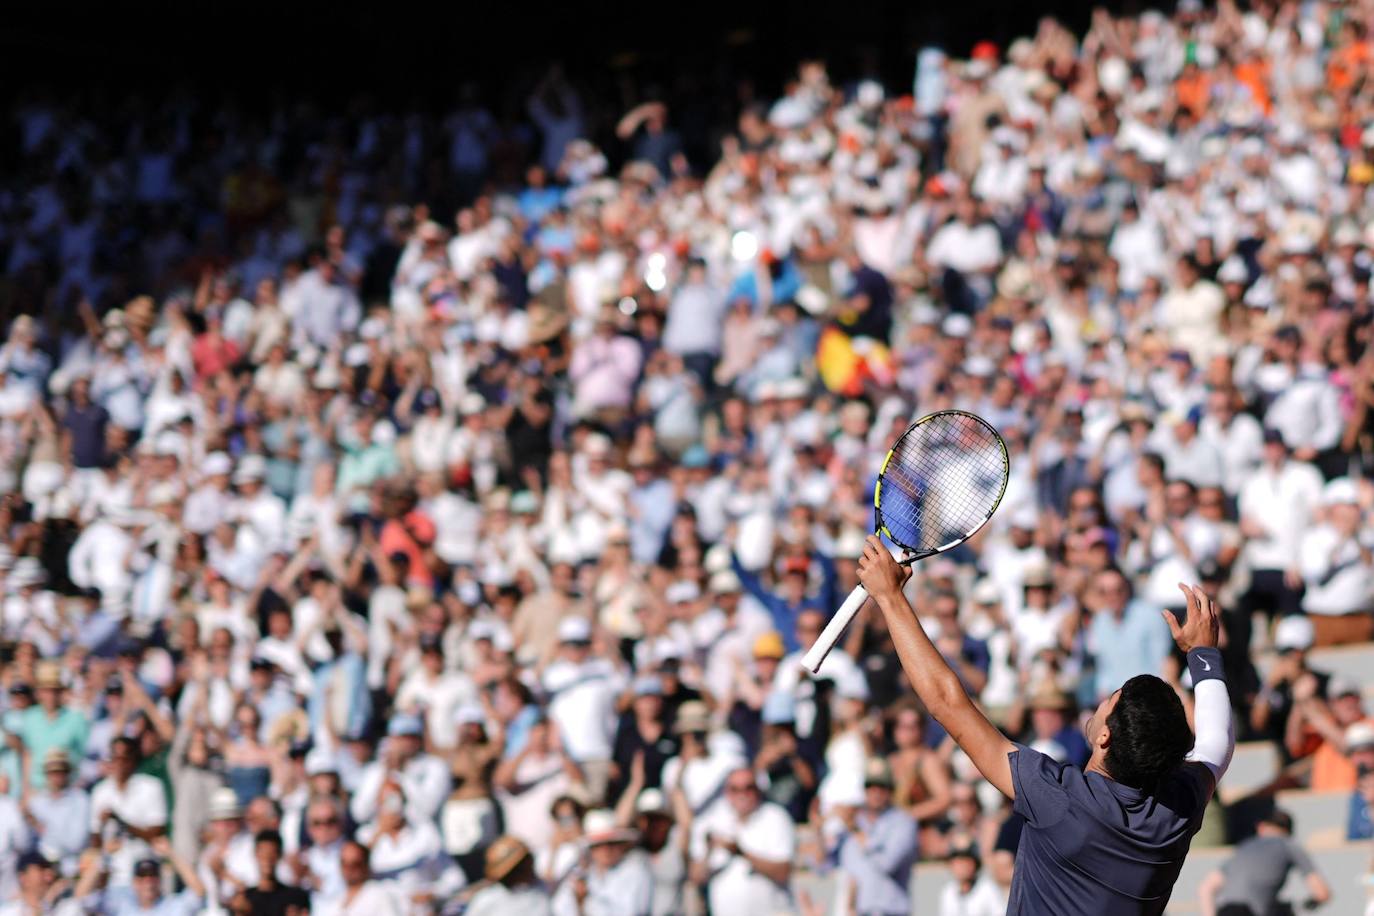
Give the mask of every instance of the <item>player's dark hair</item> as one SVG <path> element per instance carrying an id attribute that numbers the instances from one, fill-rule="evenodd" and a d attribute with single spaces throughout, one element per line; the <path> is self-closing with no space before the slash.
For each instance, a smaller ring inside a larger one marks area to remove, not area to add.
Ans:
<path id="1" fill-rule="evenodd" d="M 1112 735 L 1104 765 L 1115 781 L 1138 789 L 1152 790 L 1160 779 L 1180 766 L 1195 741 L 1181 701 L 1171 686 L 1153 675 L 1137 675 L 1123 685 L 1117 702 L 1106 721 Z"/>

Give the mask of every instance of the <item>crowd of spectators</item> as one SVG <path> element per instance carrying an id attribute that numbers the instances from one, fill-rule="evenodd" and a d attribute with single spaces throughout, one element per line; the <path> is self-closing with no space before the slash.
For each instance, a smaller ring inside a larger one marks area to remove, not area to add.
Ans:
<path id="1" fill-rule="evenodd" d="M 958 60 L 923 50 L 912 92 L 867 80 L 835 87 L 821 61 L 803 62 L 778 99 L 745 103 L 710 161 L 690 161 L 673 107 L 651 98 L 623 113 L 605 150 L 588 140 L 595 102 L 553 69 L 517 119 L 497 118 L 469 93 L 444 117 L 281 106 L 266 116 L 203 109 L 189 96 L 116 117 L 36 93 L 13 112 L 18 168 L 0 184 L 0 300 L 10 313 L 0 357 L 0 705 L 0 913 L 641 914 L 908 913 L 912 863 L 947 858 L 954 880 L 932 907 L 949 916 L 1003 911 L 1019 823 L 906 688 L 879 615 L 862 615 L 815 678 L 797 662 L 854 582 L 877 468 L 896 433 L 924 413 L 956 407 L 984 415 L 1007 439 L 1013 473 L 999 513 L 974 541 L 919 566 L 908 589 L 939 649 L 1007 734 L 1060 760 L 1085 762 L 1080 715 L 1136 673 L 1157 673 L 1191 697 L 1160 610 L 1181 608 L 1177 583 L 1199 581 L 1225 607 L 1225 656 L 1242 739 L 1270 741 L 1312 788 L 1352 792 L 1351 836 L 1370 836 L 1374 740 L 1361 685 L 1312 670 L 1309 649 L 1374 637 L 1374 348 L 1370 348 L 1374 238 L 1374 10 L 1366 3 L 1182 2 L 1174 13 L 1095 18 L 1081 37 L 1046 19 L 1035 35 Z M 792 886 L 800 870 L 831 875 L 836 900 L 812 899 Z M 1196 843 L 1228 840 L 1220 810 Z"/>

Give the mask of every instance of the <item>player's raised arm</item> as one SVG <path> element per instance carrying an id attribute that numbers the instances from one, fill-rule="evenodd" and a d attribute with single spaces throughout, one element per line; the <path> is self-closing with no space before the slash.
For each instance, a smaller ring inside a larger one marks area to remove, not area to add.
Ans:
<path id="1" fill-rule="evenodd" d="M 1204 765 L 1211 775 L 1213 788 L 1228 768 L 1235 745 L 1234 725 L 1221 655 L 1217 648 L 1220 629 L 1220 613 L 1215 603 L 1197 586 L 1178 584 L 1186 599 L 1187 612 L 1182 626 L 1169 611 L 1162 612 L 1179 649 L 1185 653 L 1193 684 L 1195 705 L 1194 714 L 1195 740 L 1193 749 L 1188 756 L 1189 762 Z"/>
<path id="2" fill-rule="evenodd" d="M 897 563 L 877 536 L 868 536 L 859 566 L 860 580 L 884 615 L 902 666 L 915 691 L 931 714 L 969 756 L 985 778 L 1010 799 L 1015 795 L 1008 756 L 1016 747 L 988 719 L 968 695 L 958 677 L 929 639 L 901 590 L 911 573 L 910 568 Z"/>

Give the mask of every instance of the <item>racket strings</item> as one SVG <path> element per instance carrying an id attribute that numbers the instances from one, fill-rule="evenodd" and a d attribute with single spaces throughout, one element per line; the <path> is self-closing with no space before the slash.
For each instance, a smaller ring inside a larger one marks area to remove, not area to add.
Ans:
<path id="1" fill-rule="evenodd" d="M 913 427 L 897 444 L 882 476 L 878 514 L 891 539 L 903 547 L 923 554 L 967 538 L 991 514 L 1000 499 L 1007 476 L 1005 453 L 997 434 L 982 421 L 968 414 L 951 413 L 937 415 Z"/>

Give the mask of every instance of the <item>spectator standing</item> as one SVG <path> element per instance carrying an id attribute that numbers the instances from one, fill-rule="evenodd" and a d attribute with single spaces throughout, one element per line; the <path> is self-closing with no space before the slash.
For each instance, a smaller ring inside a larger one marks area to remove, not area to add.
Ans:
<path id="1" fill-rule="evenodd" d="M 1232 857 L 1220 869 L 1207 874 L 1199 890 L 1203 914 L 1207 916 L 1257 916 L 1275 911 L 1279 894 L 1291 870 L 1297 869 L 1304 879 L 1310 905 L 1319 906 L 1331 898 L 1329 886 L 1301 845 L 1292 838 L 1292 818 L 1287 812 L 1276 809 L 1259 824 L 1256 835 L 1238 844 Z"/>
<path id="2" fill-rule="evenodd" d="M 724 796 L 712 803 L 692 825 L 691 872 L 694 883 L 705 886 L 713 916 L 743 916 L 792 908 L 791 874 L 795 845 L 795 828 L 784 808 L 763 800 L 755 774 L 746 767 L 731 771 L 724 784 Z"/>
<path id="3" fill-rule="evenodd" d="M 1007 904 L 1006 895 L 989 876 L 981 872 L 981 858 L 973 842 L 964 838 L 952 847 L 948 855 L 950 879 L 940 892 L 938 916 L 995 916 L 1005 913 Z"/>
<path id="4" fill-rule="evenodd" d="M 853 883 L 853 908 L 861 916 L 905 916 L 911 909 L 909 883 L 918 852 L 917 822 L 909 813 L 892 805 L 893 774 L 886 760 L 874 757 L 866 761 L 864 777 L 864 804 L 851 813 L 837 842 L 837 864 Z"/>

